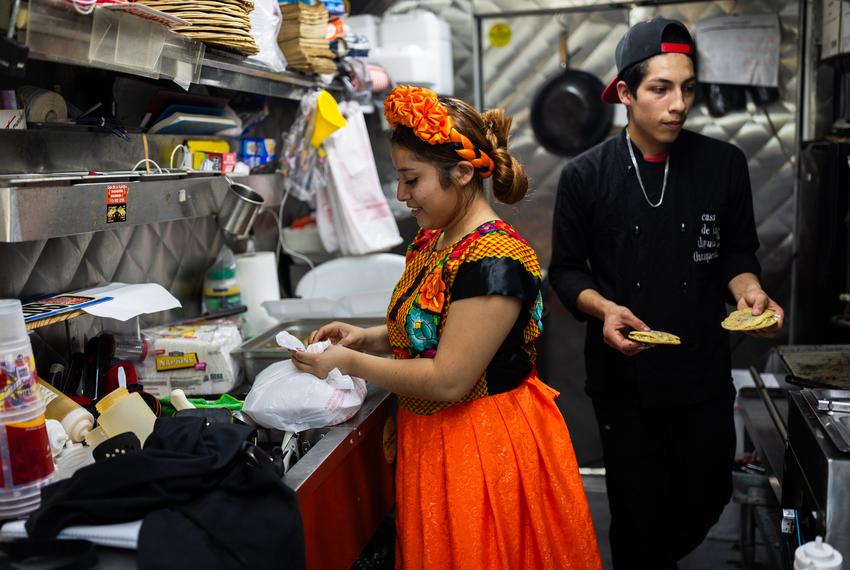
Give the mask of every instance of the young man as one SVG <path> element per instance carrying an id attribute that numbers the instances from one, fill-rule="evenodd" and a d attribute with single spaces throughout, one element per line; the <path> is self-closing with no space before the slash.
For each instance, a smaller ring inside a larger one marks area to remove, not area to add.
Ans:
<path id="1" fill-rule="evenodd" d="M 630 123 L 621 133 L 572 160 L 561 173 L 555 210 L 550 282 L 562 301 L 580 321 L 588 319 L 586 344 L 587 390 L 594 403 L 603 446 L 612 519 L 610 533 L 615 568 L 676 568 L 676 562 L 695 548 L 716 521 L 731 495 L 731 471 L 735 445 L 729 337 L 720 324 L 726 315 L 725 301 L 758 314 L 771 307 L 779 317 L 777 325 L 753 334 L 771 336 L 782 326 L 783 310 L 761 289 L 750 183 L 745 156 L 737 147 L 682 129 L 695 97 L 695 49 L 689 31 L 679 22 L 657 18 L 634 25 L 616 46 L 617 75 L 602 95 L 604 101 L 626 105 Z M 668 331 L 681 337 L 682 345 L 649 349 L 626 338 L 630 329 Z"/>

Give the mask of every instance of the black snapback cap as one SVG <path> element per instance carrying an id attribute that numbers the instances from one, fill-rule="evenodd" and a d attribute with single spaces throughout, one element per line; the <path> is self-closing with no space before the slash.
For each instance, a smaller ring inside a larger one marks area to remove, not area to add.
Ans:
<path id="1" fill-rule="evenodd" d="M 681 22 L 660 17 L 656 17 L 637 24 L 630 28 L 617 44 L 615 58 L 618 73 L 604 90 L 601 97 L 604 102 L 615 104 L 620 103 L 616 87 L 623 71 L 632 66 L 657 55 L 667 53 L 680 53 L 685 54 L 695 60 L 695 48 L 693 40 L 687 29 Z M 671 28 L 677 28 L 681 33 L 676 36 L 688 39 L 687 43 L 663 41 Z"/>

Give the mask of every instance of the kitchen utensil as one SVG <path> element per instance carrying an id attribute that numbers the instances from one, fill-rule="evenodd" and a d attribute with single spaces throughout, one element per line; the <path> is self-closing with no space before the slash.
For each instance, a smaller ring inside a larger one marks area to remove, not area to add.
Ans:
<path id="1" fill-rule="evenodd" d="M 217 218 L 220 226 L 225 232 L 238 239 L 247 238 L 256 218 L 264 204 L 264 199 L 251 188 L 242 184 L 230 182 L 228 190 L 223 200 Z"/>
<path id="2" fill-rule="evenodd" d="M 709 113 L 713 117 L 721 117 L 731 112 L 746 109 L 746 89 L 744 86 L 719 84 L 707 84 L 704 88 L 706 91 L 706 103 Z"/>
<path id="3" fill-rule="evenodd" d="M 569 58 L 567 33 L 563 33 L 559 42 L 562 70 L 545 81 L 534 97 L 531 108 L 531 126 L 537 140 L 547 151 L 562 156 L 574 156 L 602 141 L 610 132 L 613 120 L 613 107 L 600 99 L 605 86 L 597 77 L 585 71 L 569 68 Z"/>

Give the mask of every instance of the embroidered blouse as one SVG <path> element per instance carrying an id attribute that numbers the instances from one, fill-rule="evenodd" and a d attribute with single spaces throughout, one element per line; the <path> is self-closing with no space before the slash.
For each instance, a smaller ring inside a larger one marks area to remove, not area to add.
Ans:
<path id="1" fill-rule="evenodd" d="M 393 293 L 387 316 L 388 335 L 394 358 L 435 358 L 451 301 L 478 296 L 503 295 L 517 298 L 523 303 L 519 317 L 483 374 L 467 395 L 458 402 L 430 401 L 407 397 L 399 397 L 400 405 L 411 412 L 428 415 L 456 404 L 511 390 L 535 372 L 536 351 L 533 344 L 542 332 L 542 306 L 540 266 L 534 250 L 509 224 L 499 219 L 482 224 L 455 244 L 438 249 L 436 246 L 441 230 L 421 230 L 407 250 L 405 270 Z M 473 343 L 477 340 L 471 337 L 468 342 Z"/>

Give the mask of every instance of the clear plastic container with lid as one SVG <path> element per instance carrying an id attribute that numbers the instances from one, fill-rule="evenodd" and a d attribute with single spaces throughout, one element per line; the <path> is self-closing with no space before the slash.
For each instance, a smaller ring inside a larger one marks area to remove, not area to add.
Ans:
<path id="1" fill-rule="evenodd" d="M 224 247 L 219 254 L 215 262 L 207 271 L 204 283 L 202 304 L 204 313 L 216 312 L 241 305 L 241 293 L 234 254 L 229 248 Z"/>

